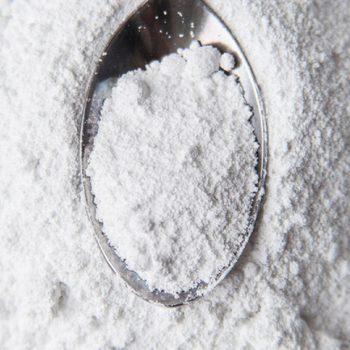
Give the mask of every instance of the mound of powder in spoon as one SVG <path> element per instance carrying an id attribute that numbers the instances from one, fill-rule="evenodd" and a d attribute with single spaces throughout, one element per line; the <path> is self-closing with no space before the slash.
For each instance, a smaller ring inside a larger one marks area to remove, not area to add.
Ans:
<path id="1" fill-rule="evenodd" d="M 105 101 L 87 173 L 91 180 L 97 211 L 97 217 L 103 224 L 103 230 L 118 255 L 125 260 L 128 269 L 136 271 L 152 290 L 156 289 L 175 294 L 194 288 L 201 282 L 213 285 L 216 276 L 237 258 L 247 238 L 247 227 L 258 178 L 256 170 L 258 146 L 250 120 L 252 113 L 250 108 L 245 102 L 240 85 L 233 74 L 227 74 L 219 66 L 227 61 L 227 54 L 222 55 L 216 48 L 193 43 L 189 49 L 181 50 L 147 66 L 145 70 L 136 70 L 123 75 L 113 86 L 110 97 Z"/>

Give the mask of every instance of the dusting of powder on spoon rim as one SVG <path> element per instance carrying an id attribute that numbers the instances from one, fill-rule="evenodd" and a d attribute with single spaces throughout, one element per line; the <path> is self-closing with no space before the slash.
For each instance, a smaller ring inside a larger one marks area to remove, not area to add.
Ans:
<path id="1" fill-rule="evenodd" d="M 258 175 L 256 171 L 258 146 L 250 120 L 251 112 L 245 101 L 235 77 L 224 73 L 234 68 L 234 58 L 227 53 L 221 54 L 216 48 L 193 43 L 190 48 L 181 50 L 147 66 L 145 70 L 135 70 L 124 75 L 117 81 L 103 107 L 97 135 L 87 171 L 90 178 L 97 208 L 97 217 L 103 224 L 103 230 L 118 255 L 125 260 L 128 269 L 135 271 L 145 280 L 151 290 L 159 290 L 176 295 L 195 287 L 200 283 L 213 284 L 217 275 L 230 264 L 232 258 L 244 242 L 251 208 L 251 202 L 257 189 Z"/>

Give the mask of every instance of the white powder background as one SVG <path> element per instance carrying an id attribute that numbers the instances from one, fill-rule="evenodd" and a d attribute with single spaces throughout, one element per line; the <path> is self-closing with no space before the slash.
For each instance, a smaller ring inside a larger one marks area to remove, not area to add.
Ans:
<path id="1" fill-rule="evenodd" d="M 207 290 L 212 289 L 218 275 L 232 265 L 247 240 L 247 230 L 254 197 L 257 191 L 258 174 L 256 170 L 258 144 L 250 121 L 252 113 L 241 92 L 241 86 L 234 75 L 227 76 L 220 68 L 221 54 L 216 48 L 193 42 L 189 48 L 167 56 L 160 61 L 153 62 L 144 69 L 132 71 L 122 76 L 113 87 L 102 108 L 98 131 L 86 173 L 90 178 L 96 206 L 96 216 L 103 224 L 103 231 L 119 256 L 124 260 L 129 270 L 135 271 L 145 281 L 150 290 L 158 289 L 174 295 L 197 287 L 200 282 L 208 283 Z"/>
<path id="2" fill-rule="evenodd" d="M 81 203 L 78 175 L 78 131 L 84 86 L 103 46 L 114 29 L 141 1 L 28 1 L 16 0 L 9 4 L 2 0 L 0 63 L 0 211 L 1 233 L 0 258 L 0 343 L 2 349 L 177 349 L 347 349 L 350 341 L 349 270 L 350 106 L 350 63 L 349 2 L 341 0 L 269 1 L 264 0 L 208 1 L 234 32 L 246 51 L 262 89 L 268 114 L 270 157 L 267 196 L 259 227 L 235 270 L 209 295 L 191 305 L 175 309 L 166 309 L 151 305 L 131 294 L 118 277 L 113 275 L 100 254 Z"/>

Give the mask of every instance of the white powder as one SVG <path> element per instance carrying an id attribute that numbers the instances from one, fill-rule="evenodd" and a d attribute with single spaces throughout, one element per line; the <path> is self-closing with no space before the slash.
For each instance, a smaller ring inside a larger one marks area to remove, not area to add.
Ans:
<path id="1" fill-rule="evenodd" d="M 235 66 L 235 61 L 234 57 L 230 54 L 229 53 L 225 53 L 221 56 L 220 63 L 221 68 L 225 70 L 226 71 L 231 71 Z"/>
<path id="2" fill-rule="evenodd" d="M 253 235 L 245 252 L 232 272 L 212 293 L 185 307 L 166 309 L 151 305 L 130 293 L 119 278 L 111 272 L 99 251 L 80 199 L 78 151 L 78 132 L 85 86 L 109 37 L 126 16 L 140 4 L 141 0 L 62 1 L 58 0 L 14 0 L 1 8 L 0 53 L 0 220 L 1 224 L 0 265 L 0 344 L 2 349 L 306 349 L 349 349 L 350 319 L 349 290 L 350 144 L 350 61 L 349 4 L 342 0 L 275 0 L 207 0 L 238 38 L 252 66 L 262 90 L 267 111 L 269 134 L 269 173 L 266 199 L 258 229 Z"/>
<path id="3" fill-rule="evenodd" d="M 240 86 L 233 75 L 228 76 L 220 70 L 221 53 L 211 46 L 200 47 L 198 43 L 193 43 L 190 49 L 182 50 L 146 67 L 145 71 L 139 70 L 128 73 L 121 77 L 113 89 L 111 97 L 105 101 L 98 134 L 95 140 L 88 170 L 97 207 L 97 217 L 103 224 L 103 230 L 120 257 L 126 260 L 127 267 L 136 272 L 147 281 L 149 288 L 161 290 L 174 294 L 196 287 L 202 281 L 210 286 L 221 271 L 228 267 L 246 240 L 251 205 L 257 182 L 256 163 L 257 142 L 249 120 L 252 114 L 241 93 Z"/>

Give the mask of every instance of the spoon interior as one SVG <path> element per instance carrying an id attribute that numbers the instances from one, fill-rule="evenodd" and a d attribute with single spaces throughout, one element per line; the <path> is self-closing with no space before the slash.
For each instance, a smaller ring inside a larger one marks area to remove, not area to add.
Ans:
<path id="1" fill-rule="evenodd" d="M 145 3 L 132 14 L 114 34 L 102 55 L 89 87 L 81 129 L 81 175 L 83 184 L 88 215 L 94 227 L 96 239 L 101 250 L 112 270 L 118 273 L 137 295 L 149 301 L 158 303 L 168 306 L 175 306 L 187 303 L 206 293 L 221 281 L 230 271 L 241 254 L 253 230 L 262 201 L 266 174 L 267 160 L 267 134 L 265 116 L 261 95 L 250 65 L 237 41 L 233 35 L 213 11 L 202 0 L 150 0 Z M 105 100 L 110 94 L 111 83 L 128 71 L 143 68 L 152 61 L 158 60 L 180 48 L 187 48 L 194 40 L 198 41 L 203 45 L 213 45 L 223 52 L 228 52 L 235 56 L 237 64 L 233 72 L 239 80 L 243 90 L 245 100 L 252 108 L 252 123 L 259 146 L 257 171 L 259 176 L 258 190 L 252 203 L 249 224 L 245 234 L 245 238 L 239 250 L 232 253 L 232 259 L 228 263 L 226 269 L 216 276 L 214 284 L 199 283 L 197 287 L 175 296 L 171 294 L 156 290 L 152 291 L 148 287 L 146 281 L 142 280 L 135 271 L 128 270 L 124 260 L 116 254 L 115 250 L 111 247 L 103 231 L 103 225 L 96 217 L 96 207 L 90 179 L 86 174 L 89 158 L 94 145 L 94 139 L 98 132 L 98 124 L 101 109 Z"/>

